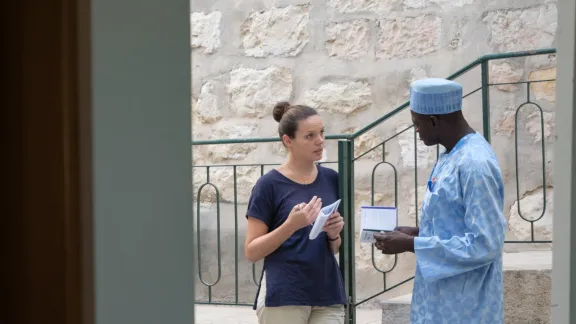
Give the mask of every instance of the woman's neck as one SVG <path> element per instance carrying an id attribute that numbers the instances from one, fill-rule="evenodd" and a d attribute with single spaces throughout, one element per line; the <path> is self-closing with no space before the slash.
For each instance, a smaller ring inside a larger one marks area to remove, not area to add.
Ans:
<path id="1" fill-rule="evenodd" d="M 287 160 L 284 165 L 293 172 L 297 174 L 304 175 L 308 175 L 316 171 L 316 164 L 312 161 L 299 161 L 296 159 L 291 155 L 289 155 Z"/>

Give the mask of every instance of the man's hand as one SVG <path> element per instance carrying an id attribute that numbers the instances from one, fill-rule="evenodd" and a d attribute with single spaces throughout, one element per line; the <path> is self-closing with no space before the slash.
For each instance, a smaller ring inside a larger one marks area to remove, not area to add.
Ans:
<path id="1" fill-rule="evenodd" d="M 329 217 L 323 227 L 323 231 L 327 232 L 328 237 L 333 240 L 337 238 L 342 230 L 344 225 L 344 221 L 343 217 L 338 213 L 340 212 L 335 212 Z"/>
<path id="2" fill-rule="evenodd" d="M 394 231 L 402 232 L 403 233 L 413 237 L 417 237 L 419 234 L 419 228 L 417 227 L 401 226 L 394 228 Z"/>
<path id="3" fill-rule="evenodd" d="M 383 254 L 397 254 L 407 252 L 414 252 L 414 237 L 399 231 L 394 231 L 389 233 L 375 233 L 374 237 L 376 241 L 375 245 L 377 249 L 382 251 Z"/>

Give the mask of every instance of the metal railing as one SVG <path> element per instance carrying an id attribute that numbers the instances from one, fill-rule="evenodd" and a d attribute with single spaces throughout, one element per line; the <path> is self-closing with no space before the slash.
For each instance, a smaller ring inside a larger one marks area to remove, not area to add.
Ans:
<path id="1" fill-rule="evenodd" d="M 239 274 L 240 270 L 239 261 L 239 217 L 244 218 L 239 212 L 238 185 L 238 167 L 257 168 L 262 176 L 266 169 L 278 164 L 259 164 L 194 165 L 195 171 L 202 170 L 206 171 L 205 181 L 198 189 L 196 205 L 196 223 L 198 250 L 199 280 L 208 290 L 206 298 L 197 303 L 237 305 L 251 305 L 251 299 L 246 302 L 241 301 L 239 295 L 240 284 Z M 490 107 L 490 88 L 495 87 L 526 85 L 526 100 L 515 109 L 514 116 L 514 129 L 516 192 L 518 215 L 524 221 L 530 223 L 530 240 L 509 240 L 505 243 L 552 243 L 552 240 L 538 240 L 535 235 L 535 223 L 545 216 L 547 191 L 544 111 L 541 106 L 531 99 L 531 85 L 543 82 L 555 82 L 555 79 L 521 81 L 502 83 L 490 83 L 489 72 L 490 62 L 495 60 L 521 58 L 539 55 L 548 55 L 556 53 L 556 49 L 544 49 L 540 50 L 484 55 L 446 78 L 452 80 L 456 79 L 478 67 L 481 73 L 481 85 L 464 94 L 464 98 L 480 92 L 482 103 L 482 129 L 484 137 L 491 142 Z M 374 247 L 371 248 L 373 270 L 383 275 L 383 289 L 369 297 L 357 300 L 356 296 L 355 257 L 355 189 L 354 172 L 355 162 L 380 148 L 382 152 L 382 159 L 372 168 L 371 179 L 371 203 L 375 204 L 375 173 L 381 167 L 388 167 L 392 172 L 394 180 L 394 204 L 398 207 L 398 169 L 391 161 L 386 160 L 387 144 L 407 132 L 413 132 L 414 150 L 414 187 L 415 225 L 418 226 L 418 165 L 417 134 L 414 126 L 409 126 L 363 152 L 355 155 L 354 142 L 361 136 L 392 118 L 410 106 L 408 101 L 354 133 L 325 136 L 328 141 L 338 140 L 338 160 L 324 163 L 329 164 L 338 163 L 340 198 L 341 196 L 340 212 L 346 219 L 339 256 L 339 261 L 349 302 L 347 309 L 347 323 L 354 324 L 356 307 L 400 286 L 410 281 L 413 277 L 407 278 L 387 288 L 386 275 L 395 270 L 399 257 L 394 255 L 392 264 L 384 270 L 375 262 Z M 519 138 L 519 113 L 528 105 L 535 106 L 540 116 L 543 206 L 540 216 L 533 218 L 529 218 L 521 212 L 520 165 L 518 150 Z M 214 301 L 212 289 L 222 280 L 221 241 L 221 200 L 220 189 L 212 181 L 210 171 L 215 168 L 231 168 L 233 181 L 233 197 L 228 203 L 233 205 L 234 229 L 234 253 L 233 257 L 234 287 L 233 297 L 226 291 L 223 295 L 228 296 L 225 301 Z M 217 276 L 211 281 L 205 280 L 201 245 L 203 236 L 201 227 L 203 216 L 201 208 L 202 195 L 204 188 L 213 188 L 216 197 L 212 200 L 216 205 L 216 216 Z M 280 138 L 249 138 L 239 139 L 205 140 L 191 142 L 195 146 L 210 145 L 280 142 Z M 252 281 L 255 289 L 259 283 L 257 279 L 257 266 L 252 263 Z M 436 159 L 439 155 L 439 146 L 436 146 Z M 249 192 L 250 188 L 242 188 Z M 249 293 L 248 298 L 254 298 Z"/>

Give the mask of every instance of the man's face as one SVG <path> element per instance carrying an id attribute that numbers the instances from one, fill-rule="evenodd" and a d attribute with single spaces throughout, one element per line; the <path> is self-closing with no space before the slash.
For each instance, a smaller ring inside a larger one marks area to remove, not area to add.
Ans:
<path id="1" fill-rule="evenodd" d="M 438 137 L 438 130 L 439 132 L 438 123 L 438 119 L 433 116 L 422 115 L 411 111 L 412 119 L 415 128 L 419 135 L 419 138 L 423 141 L 425 145 L 430 146 L 434 145 L 439 144 Z"/>

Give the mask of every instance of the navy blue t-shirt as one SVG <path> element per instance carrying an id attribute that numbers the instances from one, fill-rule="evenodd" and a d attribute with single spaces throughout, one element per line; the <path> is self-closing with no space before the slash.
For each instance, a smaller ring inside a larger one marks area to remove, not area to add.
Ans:
<path id="1" fill-rule="evenodd" d="M 310 241 L 309 236 L 312 224 L 297 231 L 276 250 L 264 259 L 264 269 L 266 276 L 266 291 L 265 306 L 269 307 L 282 306 L 327 306 L 341 304 L 346 304 L 345 292 L 342 277 L 334 253 L 330 250 L 330 245 L 325 232 L 321 232 L 316 239 Z M 313 183 L 305 185 L 297 183 L 287 178 L 275 169 L 270 171 L 259 179 L 253 189 L 248 203 L 247 216 L 253 217 L 267 223 L 270 233 L 284 223 L 294 206 L 303 202 L 307 203 L 315 196 L 321 197 L 323 206 L 330 205 L 338 199 L 338 175 L 336 171 L 318 165 L 318 172 L 317 177 Z"/>

